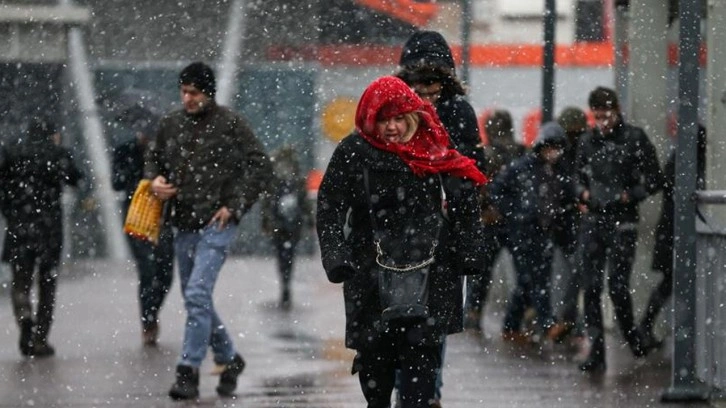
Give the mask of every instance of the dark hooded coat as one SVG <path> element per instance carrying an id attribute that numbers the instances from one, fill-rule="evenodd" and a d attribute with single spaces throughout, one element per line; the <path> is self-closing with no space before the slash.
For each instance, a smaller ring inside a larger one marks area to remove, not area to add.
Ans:
<path id="1" fill-rule="evenodd" d="M 31 126 L 26 139 L 0 149 L 0 187 L 2 191 L 0 198 L 3 214 L 7 220 L 7 230 L 3 249 L 2 260 L 11 263 L 28 251 L 45 263 L 55 267 L 59 262 L 63 240 L 63 220 L 61 200 L 63 185 L 76 186 L 81 178 L 81 173 L 75 165 L 69 151 L 65 148 L 54 144 L 49 138 L 52 133 Z"/>
<path id="2" fill-rule="evenodd" d="M 398 76 L 410 84 L 419 80 L 428 81 L 433 80 L 442 84 L 442 92 L 440 98 L 435 102 L 435 107 L 440 119 L 449 135 L 454 148 L 464 155 L 473 159 L 481 171 L 485 172 L 485 156 L 482 148 L 477 118 L 474 109 L 464 96 L 464 90 L 456 77 L 454 61 L 450 47 L 442 35 L 432 31 L 421 31 L 414 34 L 408 39 L 403 48 L 400 60 L 402 69 Z"/>
<path id="3" fill-rule="evenodd" d="M 323 265 L 330 282 L 343 283 L 346 318 L 346 346 L 355 349 L 377 348 L 385 330 L 381 317 L 382 310 L 375 264 L 374 219 L 377 231 L 383 232 L 385 247 L 407 259 L 396 259 L 397 264 L 417 262 L 433 248 L 435 261 L 431 269 L 428 304 L 430 318 L 415 329 L 418 344 L 439 344 L 445 335 L 461 331 L 463 318 L 462 301 L 462 275 L 479 273 L 482 250 L 481 228 L 478 219 L 478 187 L 467 178 L 450 175 L 455 171 L 414 173 L 411 166 L 399 154 L 376 147 L 360 133 L 360 123 L 374 121 L 380 105 L 370 115 L 364 113 L 366 120 L 356 121 L 359 130 L 344 139 L 336 148 L 330 161 L 318 193 L 317 227 Z M 473 162 L 450 150 L 454 157 L 448 164 L 465 162 L 471 167 L 464 168 L 476 172 Z M 364 111 L 366 96 L 365 92 L 357 113 Z M 369 99 L 374 100 L 380 95 L 371 91 Z M 403 90 L 413 93 L 401 81 Z M 443 130 L 441 143 L 447 142 Z M 405 95 L 424 103 L 414 95 Z M 436 238 L 439 245 L 431 245 Z M 383 93 L 390 88 L 383 86 Z"/>

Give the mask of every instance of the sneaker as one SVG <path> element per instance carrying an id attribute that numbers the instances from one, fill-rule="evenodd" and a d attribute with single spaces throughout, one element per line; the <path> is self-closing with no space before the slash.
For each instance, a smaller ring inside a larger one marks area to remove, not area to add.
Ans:
<path id="1" fill-rule="evenodd" d="M 228 397 L 232 396 L 237 386 L 237 379 L 239 375 L 241 375 L 245 368 L 246 363 L 240 354 L 235 354 L 233 361 L 227 365 L 220 375 L 220 380 L 216 390 L 219 395 L 224 397 Z"/>
<path id="2" fill-rule="evenodd" d="M 196 399 L 199 395 L 199 374 L 197 369 L 193 367 L 184 365 L 178 365 L 176 371 L 176 381 L 172 386 L 168 394 L 173 400 L 183 400 Z"/>

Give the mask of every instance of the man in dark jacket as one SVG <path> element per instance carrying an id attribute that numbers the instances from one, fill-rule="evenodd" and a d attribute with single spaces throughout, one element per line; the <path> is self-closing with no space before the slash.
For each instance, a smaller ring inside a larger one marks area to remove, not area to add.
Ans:
<path id="1" fill-rule="evenodd" d="M 173 275 L 173 234 L 168 223 L 163 226 L 157 245 L 126 235 L 135 260 L 138 273 L 138 294 L 140 306 L 142 334 L 143 345 L 152 346 L 156 344 L 159 332 L 158 317 L 165 298 L 171 286 Z M 122 213 L 125 218 L 135 190 L 143 176 L 145 151 L 150 138 L 156 131 L 155 126 L 158 121 L 158 117 L 151 123 L 136 124 L 131 122 L 130 126 L 136 133 L 134 139 L 117 146 L 114 150 L 112 165 L 112 185 L 115 190 L 124 192 L 123 209 Z"/>
<path id="2" fill-rule="evenodd" d="M 152 144 L 146 161 L 145 174 L 152 182 L 151 191 L 162 200 L 169 200 L 171 224 L 176 228 L 174 241 L 178 264 L 182 292 L 187 312 L 183 348 L 176 370 L 176 381 L 169 392 L 172 399 L 192 399 L 198 396 L 199 368 L 210 346 L 213 350 L 215 363 L 225 366 L 216 391 L 222 396 L 230 396 L 236 388 L 237 380 L 245 365 L 213 306 L 213 289 L 231 244 L 236 236 L 237 224 L 258 198 L 271 172 L 269 161 L 261 145 L 244 119 L 229 109 L 217 105 L 214 100 L 216 85 L 213 70 L 204 63 L 196 62 L 184 67 L 179 78 L 180 91 L 183 109 L 171 113 L 162 119 L 157 136 Z"/>
<path id="3" fill-rule="evenodd" d="M 553 233 L 562 209 L 574 201 L 574 197 L 558 172 L 557 163 L 560 159 L 566 145 L 565 132 L 556 122 L 543 124 L 531 153 L 516 160 L 489 184 L 488 191 L 492 203 L 505 218 L 517 277 L 517 284 L 511 295 L 504 321 L 502 335 L 505 340 L 522 342 L 527 338 L 521 326 L 526 308 L 531 304 L 537 312 L 536 322 L 543 335 L 550 339 L 555 339 L 561 334 L 563 327 L 555 322 L 550 299 L 551 266 L 553 251 Z"/>
<path id="4" fill-rule="evenodd" d="M 606 370 L 605 349 L 601 302 L 606 262 L 609 266 L 607 273 L 609 294 L 613 304 L 617 322 L 624 337 L 636 357 L 646 356 L 648 349 L 643 343 L 642 335 L 635 326 L 630 289 L 630 281 L 636 248 L 639 203 L 662 187 L 663 177 L 654 147 L 642 129 L 625 123 L 621 114 L 617 96 L 613 90 L 599 86 L 590 93 L 588 101 L 597 125 L 592 133 L 583 138 L 578 148 L 577 159 L 578 179 L 577 196 L 581 203 L 580 209 L 584 214 L 580 231 L 581 263 L 585 293 L 585 323 L 591 343 L 591 349 L 587 360 L 580 365 L 580 369 L 589 372 Z"/>
<path id="5" fill-rule="evenodd" d="M 48 342 L 48 335 L 52 324 L 56 290 L 57 268 L 59 263 L 63 238 L 61 195 L 64 184 L 76 186 L 82 175 L 75 165 L 69 151 L 58 144 L 60 134 L 52 122 L 44 118 L 36 118 L 31 122 L 27 131 L 21 140 L 0 150 L 0 189 L 2 193 L 2 209 L 7 221 L 7 231 L 4 243 L 2 261 L 10 263 L 12 270 L 12 300 L 15 317 L 20 330 L 20 351 L 25 356 L 44 357 L 54 355 L 54 349 Z M 38 298 L 37 311 L 33 313 L 30 294 L 36 265 L 38 269 Z"/>

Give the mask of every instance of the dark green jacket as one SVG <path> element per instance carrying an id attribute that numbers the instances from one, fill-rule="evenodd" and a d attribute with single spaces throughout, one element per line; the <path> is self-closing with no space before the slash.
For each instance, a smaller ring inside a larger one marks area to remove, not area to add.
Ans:
<path id="1" fill-rule="evenodd" d="M 191 231 L 203 228 L 219 208 L 225 206 L 232 212 L 237 223 L 259 197 L 272 173 L 269 161 L 261 145 L 244 119 L 229 109 L 212 104 L 203 112 L 198 115 L 188 115 L 182 110 L 173 112 L 162 119 L 157 136 L 148 150 L 144 172 L 146 177 L 152 179 L 161 174 L 179 189 L 178 193 L 171 201 L 171 223 L 182 230 Z"/>

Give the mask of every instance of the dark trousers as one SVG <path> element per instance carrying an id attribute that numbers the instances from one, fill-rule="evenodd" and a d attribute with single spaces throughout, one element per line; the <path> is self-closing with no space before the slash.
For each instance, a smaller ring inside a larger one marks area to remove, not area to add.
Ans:
<path id="1" fill-rule="evenodd" d="M 23 253 L 14 259 L 11 264 L 12 270 L 12 301 L 15 317 L 19 327 L 27 326 L 34 326 L 36 342 L 46 343 L 52 325 L 57 284 L 56 262 L 47 260 L 37 256 L 33 251 L 23 251 Z M 37 312 L 33 314 L 31 299 L 31 292 L 36 264 L 38 268 L 38 297 Z"/>
<path id="2" fill-rule="evenodd" d="M 548 233 L 537 226 L 533 225 L 528 227 L 520 226 L 512 235 L 512 252 L 517 282 L 509 301 L 503 327 L 505 331 L 519 331 L 527 307 L 531 304 L 537 312 L 537 325 L 545 330 L 554 323 L 551 301 L 551 269 L 553 254 L 553 245 Z"/>
<path id="3" fill-rule="evenodd" d="M 276 251 L 277 259 L 278 272 L 280 276 L 283 291 L 288 290 L 292 277 L 293 267 L 297 244 L 298 244 L 299 238 L 290 234 L 278 235 L 276 234 L 273 238 L 273 243 Z"/>
<path id="4" fill-rule="evenodd" d="M 403 408 L 416 408 L 427 407 L 435 398 L 436 378 L 441 366 L 441 355 L 439 346 L 412 345 L 406 342 L 405 334 L 382 342 L 374 348 L 359 350 L 353 364 L 353 373 L 358 372 L 361 388 L 369 408 L 390 408 L 392 391 L 396 380 L 396 370 L 400 369 L 399 390 Z"/>
<path id="5" fill-rule="evenodd" d="M 657 316 L 672 294 L 673 290 L 673 272 L 672 268 L 667 268 L 668 270 L 663 270 L 663 278 L 657 287 L 653 289 L 651 294 L 642 320 L 640 326 L 644 333 L 645 334 L 651 334 L 655 325 L 655 321 Z"/>
<path id="6" fill-rule="evenodd" d="M 493 269 L 502 250 L 508 247 L 508 240 L 506 232 L 503 228 L 486 226 L 485 231 L 484 260 L 480 274 L 467 276 L 467 285 L 466 310 L 481 313 L 486 303 L 491 282 Z"/>
<path id="7" fill-rule="evenodd" d="M 630 280 L 636 247 L 637 235 L 636 223 L 617 223 L 602 216 L 592 215 L 585 217 L 581 230 L 581 261 L 585 304 L 585 324 L 592 343 L 591 357 L 605 361 L 604 331 L 602 318 L 601 295 L 604 288 L 604 280 L 607 275 L 609 296 L 613 303 L 616 319 L 622 334 L 633 350 L 639 346 L 637 330 L 634 325 L 633 307 L 630 292 Z M 605 267 L 607 260 L 609 267 L 606 274 Z"/>
<path id="8" fill-rule="evenodd" d="M 169 226 L 165 226 L 160 235 L 158 244 L 155 246 L 151 243 L 130 237 L 128 237 L 130 246 L 137 265 L 138 279 L 138 294 L 142 326 L 146 327 L 157 322 L 158 315 L 171 286 L 173 278 L 173 262 L 174 258 L 173 233 Z"/>

